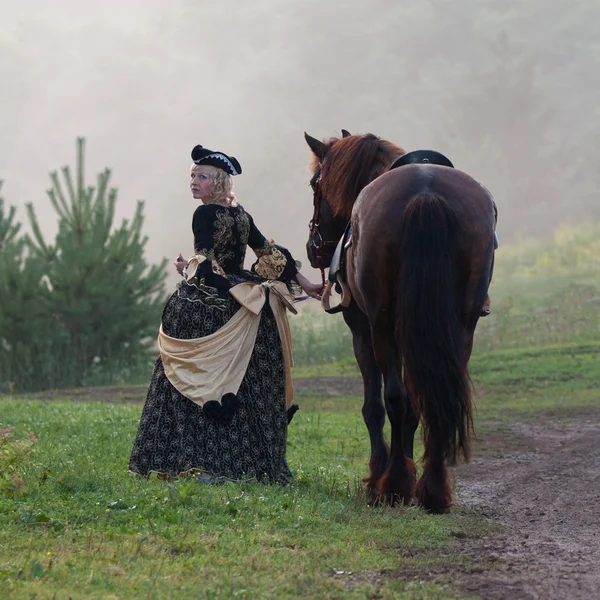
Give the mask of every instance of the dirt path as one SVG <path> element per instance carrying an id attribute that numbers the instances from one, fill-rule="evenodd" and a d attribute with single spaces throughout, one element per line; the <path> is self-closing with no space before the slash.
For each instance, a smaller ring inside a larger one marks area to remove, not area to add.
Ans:
<path id="1" fill-rule="evenodd" d="M 499 433 L 490 434 L 483 442 L 488 450 L 485 457 L 457 468 L 457 504 L 480 513 L 492 523 L 501 525 L 503 533 L 480 539 L 458 538 L 463 550 L 463 568 L 457 573 L 455 569 L 429 574 L 435 578 L 441 576 L 464 590 L 465 594 L 492 600 L 550 599 L 571 600 L 600 600 L 600 411 L 559 422 L 549 420 L 537 425 L 514 424 L 508 428 L 508 435 Z M 302 391 L 362 395 L 361 379 L 350 377 L 299 380 Z"/>
<path id="2" fill-rule="evenodd" d="M 458 484 L 458 504 L 472 508 L 506 527 L 506 533 L 486 539 L 464 540 L 463 551 L 477 565 L 471 572 L 458 574 L 457 582 L 467 592 L 489 599 L 566 599 L 571 600 L 600 598 L 600 414 L 572 420 L 566 424 L 548 423 L 535 426 L 515 425 L 511 427 L 530 451 L 494 458 L 488 458 L 457 468 Z"/>
<path id="3" fill-rule="evenodd" d="M 145 402 L 148 385 L 142 386 L 111 386 L 92 388 L 80 388 L 61 390 L 52 390 L 45 392 L 38 392 L 23 396 L 36 399 L 52 400 L 57 399 L 65 399 L 77 401 L 131 402 Z M 294 388 L 296 392 L 303 393 L 345 395 L 353 395 L 362 396 L 363 391 L 362 380 L 358 377 L 319 377 L 315 378 L 299 378 L 294 380 Z"/>

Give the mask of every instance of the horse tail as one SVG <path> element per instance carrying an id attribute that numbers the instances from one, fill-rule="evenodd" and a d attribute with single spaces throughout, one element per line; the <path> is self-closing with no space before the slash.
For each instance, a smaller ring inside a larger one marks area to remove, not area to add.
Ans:
<path id="1" fill-rule="evenodd" d="M 412 197 L 407 204 L 400 223 L 401 247 L 395 313 L 395 338 L 402 363 L 404 379 L 416 408 L 421 416 L 426 450 L 425 458 L 434 454 L 454 465 L 459 453 L 469 460 L 469 440 L 472 429 L 472 411 L 471 388 L 466 359 L 466 340 L 461 320 L 460 283 L 455 264 L 460 233 L 458 218 L 445 198 L 430 192 L 421 192 Z"/>

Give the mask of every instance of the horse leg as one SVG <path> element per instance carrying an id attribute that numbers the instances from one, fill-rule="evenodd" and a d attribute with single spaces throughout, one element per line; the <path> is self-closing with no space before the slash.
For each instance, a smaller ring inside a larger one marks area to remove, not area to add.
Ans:
<path id="1" fill-rule="evenodd" d="M 452 481 L 448 473 L 443 454 L 439 445 L 437 436 L 429 431 L 424 440 L 425 448 L 423 473 L 417 484 L 416 496 L 419 504 L 427 511 L 436 514 L 444 514 L 449 512 L 452 504 Z"/>
<path id="2" fill-rule="evenodd" d="M 405 379 L 404 386 L 408 395 L 407 410 L 403 425 L 403 436 L 404 452 L 405 456 L 412 460 L 414 459 L 414 438 L 419 422 L 419 416 L 410 398 L 410 383 Z"/>
<path id="3" fill-rule="evenodd" d="M 385 411 L 381 397 L 382 387 L 382 374 L 374 355 L 369 323 L 366 316 L 353 301 L 349 307 L 343 313 L 344 319 L 351 330 L 353 338 L 354 353 L 362 375 L 364 387 L 364 401 L 362 409 L 363 417 L 370 436 L 371 452 L 369 463 L 369 475 L 365 480 L 368 501 L 371 505 L 376 499 L 376 489 L 377 483 L 387 467 L 389 451 L 384 439 L 383 430 L 385 422 Z"/>
<path id="4" fill-rule="evenodd" d="M 412 444 L 416 427 L 414 415 L 406 388 L 401 383 L 397 367 L 397 358 L 393 351 L 393 347 L 388 339 L 390 328 L 385 326 L 372 329 L 372 333 L 375 352 L 384 376 L 384 393 L 385 405 L 391 427 L 391 441 L 390 456 L 386 470 L 380 479 L 377 488 L 378 495 L 391 505 L 401 502 L 407 504 L 414 498 L 416 481 L 416 467 L 412 457 Z"/>

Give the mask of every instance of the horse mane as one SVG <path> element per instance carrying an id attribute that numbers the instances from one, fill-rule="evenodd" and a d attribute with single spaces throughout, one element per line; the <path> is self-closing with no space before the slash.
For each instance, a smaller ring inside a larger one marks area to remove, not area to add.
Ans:
<path id="1" fill-rule="evenodd" d="M 369 133 L 364 135 L 355 135 L 340 139 L 334 138 L 325 143 L 329 149 L 321 166 L 321 184 L 323 188 L 323 193 L 334 215 L 349 219 L 353 205 L 361 190 L 389 168 L 394 159 L 406 153 L 404 149 L 388 141 Z M 319 165 L 318 160 L 314 164 L 316 170 Z"/>

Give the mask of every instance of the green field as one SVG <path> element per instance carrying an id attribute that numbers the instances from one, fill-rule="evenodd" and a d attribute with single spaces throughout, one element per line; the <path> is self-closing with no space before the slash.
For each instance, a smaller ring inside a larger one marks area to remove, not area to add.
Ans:
<path id="1" fill-rule="evenodd" d="M 393 509 L 367 506 L 362 491 L 369 445 L 358 396 L 299 394 L 300 408 L 289 429 L 288 460 L 296 480 L 287 487 L 243 483 L 209 486 L 187 479 L 166 482 L 142 479 L 125 472 L 142 405 L 103 395 L 112 402 L 0 398 L 0 597 L 5 598 L 310 598 L 452 598 L 457 592 L 442 580 L 435 581 L 426 574 L 443 564 L 469 570 L 469 558 L 460 552 L 457 538 L 492 534 L 492 525 L 477 513 L 457 505 L 449 516 L 430 516 L 413 506 Z M 571 415 L 600 414 L 600 313 L 598 228 L 588 233 L 563 231 L 552 244 L 522 244 L 499 253 L 494 286 L 492 316 L 480 323 L 471 368 L 477 406 L 475 458 L 504 452 L 520 442 L 510 430 L 510 423 L 569 419 Z M 292 320 L 295 348 L 295 377 L 357 376 L 358 372 L 351 354 L 349 334 L 340 318 L 320 314 L 307 305 Z"/>
<path id="2" fill-rule="evenodd" d="M 188 479 L 170 482 L 148 481 L 126 473 L 127 460 L 141 409 L 141 404 L 4 399 L 1 403 L 1 428 L 11 427 L 16 437 L 27 441 L 26 431 L 34 431 L 37 443 L 24 443 L 14 472 L 8 465 L 15 437 L 3 445 L 3 494 L 0 503 L 0 586 L 10 598 L 206 598 L 229 597 L 266 598 L 296 597 L 333 598 L 452 598 L 452 590 L 413 575 L 432 565 L 465 561 L 454 549 L 457 530 L 468 535 L 482 535 L 488 526 L 478 515 L 458 506 L 449 516 L 428 516 L 415 507 L 389 509 L 366 506 L 359 481 L 364 474 L 369 444 L 357 397 L 318 397 L 307 395 L 298 398 L 302 408 L 290 426 L 288 461 L 297 478 L 289 487 L 250 484 L 202 485 Z M 509 422 L 556 418 L 599 409 L 600 371 L 598 357 L 600 343 L 482 354 L 473 360 L 473 377 L 478 396 L 476 425 L 480 438 L 475 454 L 498 450 L 486 445 L 486 433 L 502 431 Z"/>

